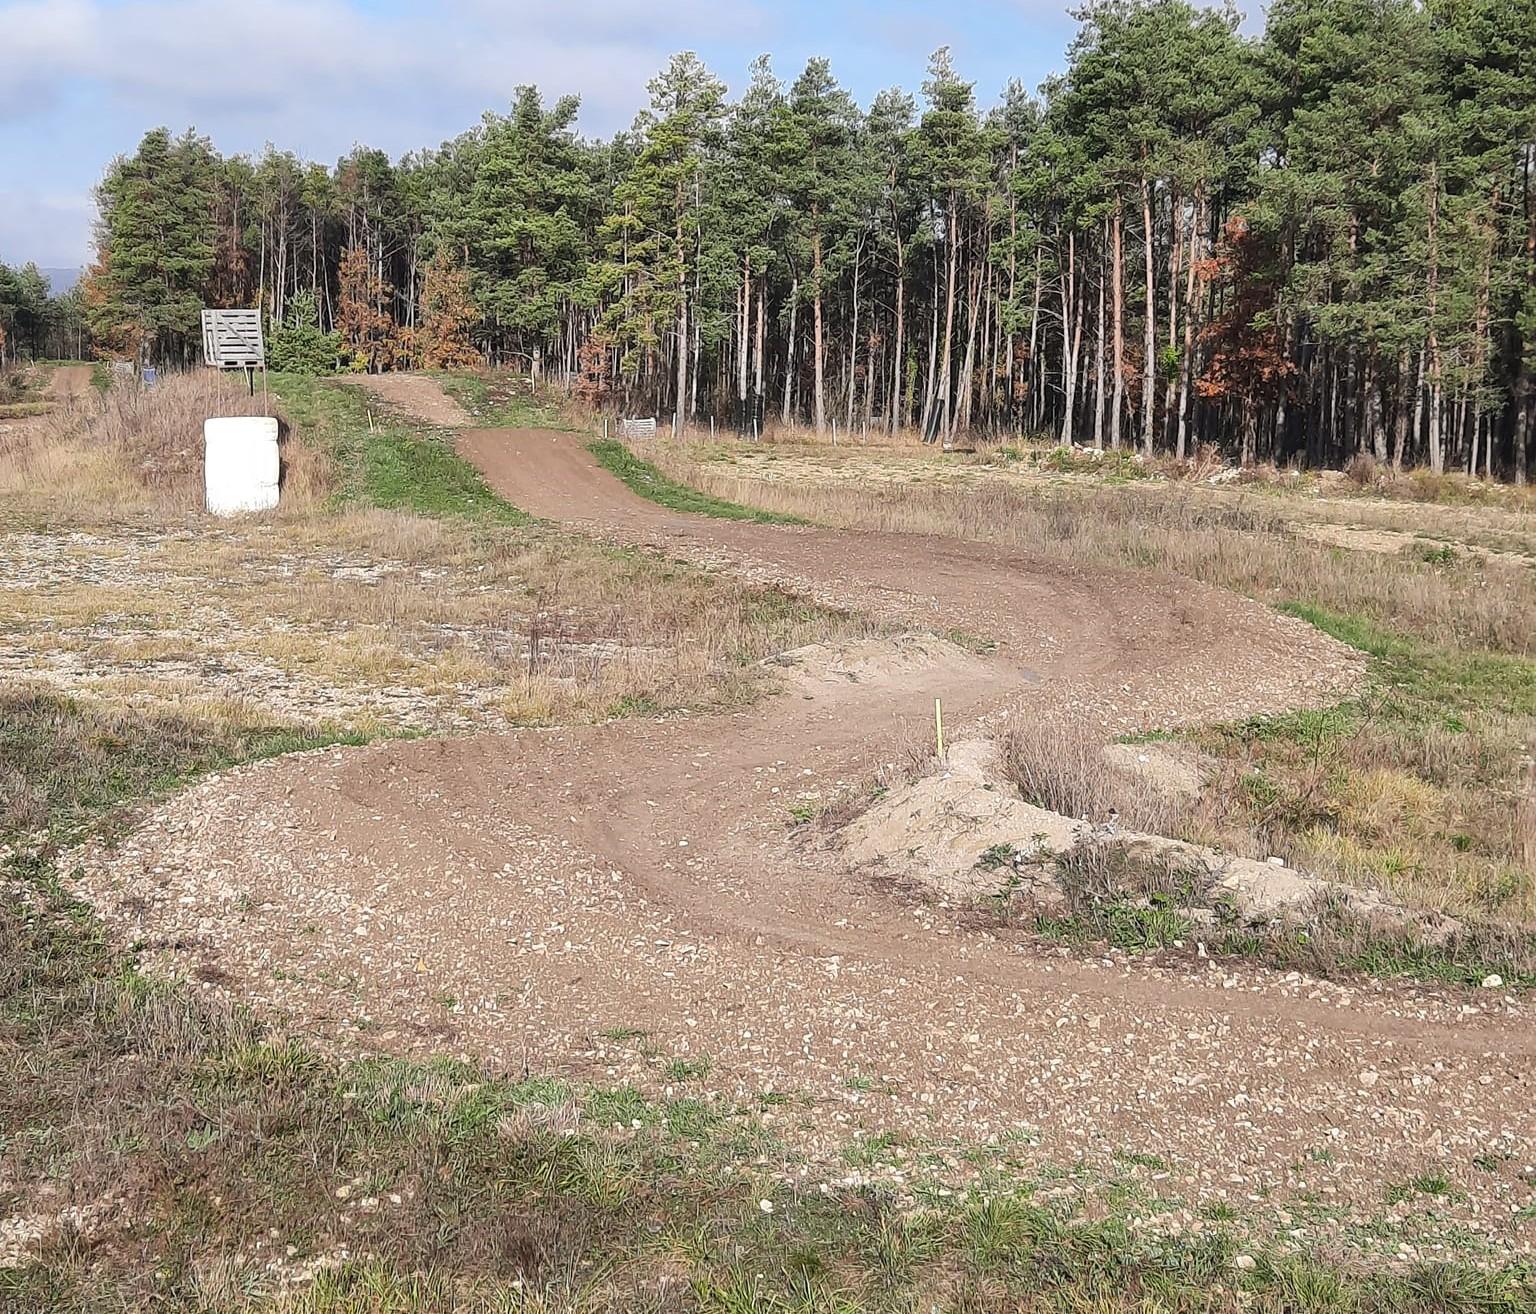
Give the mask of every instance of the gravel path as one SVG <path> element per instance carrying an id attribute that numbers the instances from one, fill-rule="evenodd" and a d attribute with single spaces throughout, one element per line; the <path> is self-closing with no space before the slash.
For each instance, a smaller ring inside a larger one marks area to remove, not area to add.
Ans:
<path id="1" fill-rule="evenodd" d="M 1197 970 L 1116 956 L 1085 962 L 1016 937 L 967 928 L 960 914 L 848 872 L 834 853 L 791 830 L 792 809 L 815 806 L 893 757 L 904 726 L 924 724 L 938 695 L 955 721 L 1087 713 L 1115 729 L 1235 716 L 1334 697 L 1359 671 L 1323 636 L 1255 605 L 1181 580 L 1073 573 L 979 545 L 696 520 L 633 499 L 566 434 L 467 433 L 462 449 L 518 505 L 634 543 L 650 543 L 788 581 L 941 634 L 957 629 L 998 642 L 987 657 L 929 640 L 810 656 L 785 672 L 783 694 L 748 712 L 325 751 L 240 769 L 203 782 L 158 810 L 115 854 L 83 853 L 83 887 L 118 927 L 215 989 L 250 999 L 348 1049 L 465 1053 L 504 1069 L 664 1087 L 677 1057 L 721 1098 L 782 1091 L 802 1097 L 778 1129 L 818 1161 L 833 1161 L 851 1136 L 887 1129 L 921 1142 L 1027 1141 L 1040 1164 L 1162 1164 L 1159 1189 L 1194 1221 L 1202 1201 L 1267 1211 L 1302 1244 L 1344 1244 L 1369 1224 L 1397 1255 L 1432 1255 L 1445 1245 L 1530 1249 L 1536 1048 L 1525 1003 L 1488 990 L 1474 998 L 1388 986 L 1345 987 L 1207 961 Z M 1416 1176 L 1445 1176 L 1454 1186 L 1414 1202 L 1388 1193 Z"/>

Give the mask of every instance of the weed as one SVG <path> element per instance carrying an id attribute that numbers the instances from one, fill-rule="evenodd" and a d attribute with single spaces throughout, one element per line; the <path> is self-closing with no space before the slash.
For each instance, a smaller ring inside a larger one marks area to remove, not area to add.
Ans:
<path id="1" fill-rule="evenodd" d="M 689 1082 L 702 1080 L 708 1076 L 713 1066 L 708 1058 L 689 1059 L 678 1057 L 669 1061 L 664 1068 L 664 1074 L 669 1081 L 678 1082 Z"/>

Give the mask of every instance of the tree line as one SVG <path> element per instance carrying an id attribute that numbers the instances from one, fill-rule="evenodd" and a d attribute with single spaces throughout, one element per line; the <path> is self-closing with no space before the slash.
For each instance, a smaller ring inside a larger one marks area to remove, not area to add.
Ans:
<path id="1" fill-rule="evenodd" d="M 25 359 L 53 359 L 78 358 L 84 353 L 86 340 L 81 289 L 77 286 L 60 295 L 53 294 L 49 278 L 32 262 L 13 268 L 0 260 L 0 370 Z"/>
<path id="2" fill-rule="evenodd" d="M 83 293 L 94 338 L 103 352 L 191 360 L 202 305 L 261 305 L 279 347 L 304 360 L 373 369 L 482 360 L 561 378 L 594 403 L 757 429 L 772 423 L 855 430 L 920 428 L 925 437 L 1052 432 L 1061 442 L 1188 456 L 1207 443 L 1243 459 L 1339 463 L 1356 455 L 1526 480 L 1536 396 L 1536 17 L 1528 0 L 1273 0 L 1261 37 L 1244 36 L 1237 13 L 1175 0 L 1095 0 L 1085 8 L 1063 72 L 1033 92 L 1013 81 L 989 109 L 940 49 L 917 95 L 888 89 L 861 108 L 820 58 L 786 82 L 760 57 L 736 101 L 693 53 L 678 54 L 654 79 L 633 128 L 602 141 L 580 136 L 574 97 L 549 103 L 531 86 L 458 138 L 398 160 L 360 146 L 330 169 L 270 148 L 257 159 L 220 157 L 206 139 L 158 130 L 110 167 L 99 191 L 98 254 Z"/>

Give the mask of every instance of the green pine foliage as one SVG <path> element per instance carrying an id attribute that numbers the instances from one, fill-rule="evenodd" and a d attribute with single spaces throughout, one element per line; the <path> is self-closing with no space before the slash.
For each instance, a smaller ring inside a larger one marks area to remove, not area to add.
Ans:
<path id="1" fill-rule="evenodd" d="M 395 160 L 360 146 L 330 170 L 269 147 L 259 158 L 220 158 L 205 139 L 156 130 L 106 171 L 98 253 L 82 302 L 100 352 L 174 362 L 196 358 L 196 312 L 202 305 L 261 305 L 281 339 L 311 299 L 318 333 L 336 327 L 343 253 L 357 250 L 395 333 L 374 363 L 417 363 L 433 262 L 464 271 L 477 320 L 467 337 L 489 364 L 581 384 L 583 397 L 609 407 L 760 431 L 773 423 L 869 430 L 921 427 L 926 436 L 1052 434 L 1058 441 L 1188 457 L 1209 446 L 1237 459 L 1338 467 L 1358 459 L 1525 480 L 1536 405 L 1536 38 L 1529 5 L 1505 0 L 1273 0 L 1260 35 L 1245 30 L 1236 11 L 1179 0 L 1089 0 L 1061 72 L 1041 87 L 976 88 L 940 49 L 916 97 L 893 87 L 859 106 L 820 57 L 781 81 L 766 57 L 754 62 L 738 101 L 694 53 L 677 54 L 649 85 L 649 101 L 630 129 L 602 142 L 580 136 L 574 97 L 547 104 L 533 86 L 451 142 Z M 17 317 L 0 276 L 0 328 Z"/>

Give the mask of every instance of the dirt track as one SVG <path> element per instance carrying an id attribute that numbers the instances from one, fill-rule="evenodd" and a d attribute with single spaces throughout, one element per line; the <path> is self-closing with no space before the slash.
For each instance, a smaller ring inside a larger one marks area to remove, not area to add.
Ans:
<path id="1" fill-rule="evenodd" d="M 802 587 L 938 634 L 959 630 L 1000 644 L 986 659 L 930 639 L 835 655 L 787 673 L 785 694 L 746 713 L 377 746 L 280 760 L 205 782 L 163 809 L 87 882 L 121 924 L 230 985 L 352 1045 L 476 1054 L 512 1069 L 644 1082 L 656 1069 L 634 1040 L 603 1040 L 604 1031 L 644 1031 L 655 1051 L 711 1061 L 710 1086 L 723 1091 L 794 1090 L 814 1101 L 796 1135 L 832 1147 L 856 1127 L 895 1127 L 912 1136 L 971 1140 L 1031 1127 L 1043 1160 L 1109 1163 L 1117 1152 L 1154 1153 L 1174 1164 L 1174 1188 L 1192 1198 L 1324 1195 L 1348 1210 L 1375 1206 L 1384 1185 L 1430 1169 L 1460 1180 L 1475 1153 L 1508 1152 L 1518 1167 L 1442 1212 L 1504 1243 L 1533 1241 L 1511 1214 L 1529 1192 L 1516 1170 L 1532 1154 L 1535 1053 L 1527 1009 L 1490 991 L 1473 1002 L 1399 989 L 1346 989 L 1231 967 L 1195 973 L 1121 961 L 1084 962 L 1005 937 L 964 929 L 951 910 L 912 903 L 788 833 L 789 808 L 804 796 L 823 797 L 880 762 L 902 721 L 925 722 L 938 695 L 954 719 L 1083 710 L 1116 727 L 1240 715 L 1326 695 L 1338 653 L 1316 633 L 1257 606 L 1184 581 L 1088 575 L 971 544 L 713 521 L 674 514 L 635 497 L 594 464 L 578 436 L 525 431 L 465 432 L 460 448 L 511 501 L 541 516 Z"/>

